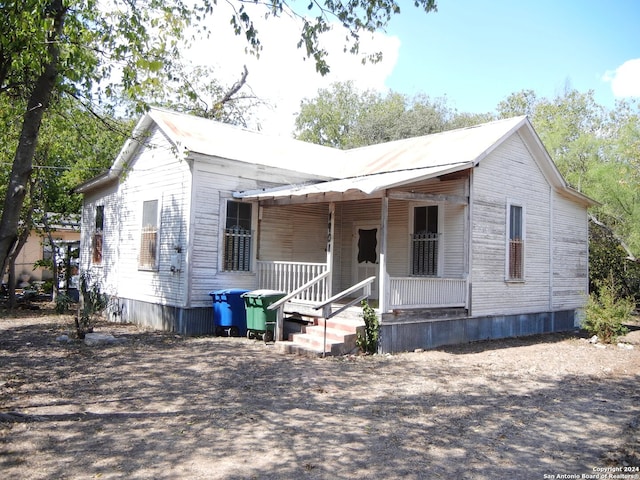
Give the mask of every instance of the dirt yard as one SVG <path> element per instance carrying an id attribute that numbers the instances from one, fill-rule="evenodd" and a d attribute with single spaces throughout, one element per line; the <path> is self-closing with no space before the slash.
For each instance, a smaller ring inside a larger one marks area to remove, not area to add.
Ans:
<path id="1" fill-rule="evenodd" d="M 78 341 L 62 342 L 56 338 L 72 329 L 71 319 L 42 311 L 0 319 L 0 477 L 10 479 L 449 479 L 640 478 L 640 329 L 624 338 L 634 347 L 594 346 L 577 333 L 485 342 L 408 354 L 311 359 L 278 354 L 272 345 L 236 338 L 184 338 L 170 334 L 144 331 L 130 325 L 99 324 L 98 331 L 111 333 L 122 341 L 108 346 L 89 347 Z"/>

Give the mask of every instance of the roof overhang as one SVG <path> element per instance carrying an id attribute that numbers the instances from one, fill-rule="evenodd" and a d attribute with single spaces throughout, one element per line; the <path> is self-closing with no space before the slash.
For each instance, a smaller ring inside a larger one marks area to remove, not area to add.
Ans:
<path id="1" fill-rule="evenodd" d="M 302 197 L 310 200 L 317 199 L 326 199 L 329 195 L 339 199 L 342 194 L 350 194 L 349 199 L 359 195 L 363 198 L 377 196 L 380 192 L 393 188 L 426 180 L 474 167 L 474 162 L 462 162 L 458 163 L 380 173 L 304 185 L 239 192 L 235 192 L 233 196 L 239 199 L 278 203 L 298 203 Z"/>

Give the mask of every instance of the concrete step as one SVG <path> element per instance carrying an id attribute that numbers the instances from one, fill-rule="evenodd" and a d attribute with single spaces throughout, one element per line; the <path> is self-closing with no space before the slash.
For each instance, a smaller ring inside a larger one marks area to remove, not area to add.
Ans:
<path id="1" fill-rule="evenodd" d="M 279 350 L 285 353 L 294 353 L 307 356 L 322 356 L 324 343 L 324 355 L 342 355 L 350 353 L 356 350 L 357 333 L 364 334 L 364 323 L 363 319 L 345 318 L 338 316 L 326 321 L 326 339 L 325 335 L 325 320 L 321 318 L 316 318 L 313 325 L 303 326 L 301 333 L 291 333 L 286 341 L 276 343 Z"/>

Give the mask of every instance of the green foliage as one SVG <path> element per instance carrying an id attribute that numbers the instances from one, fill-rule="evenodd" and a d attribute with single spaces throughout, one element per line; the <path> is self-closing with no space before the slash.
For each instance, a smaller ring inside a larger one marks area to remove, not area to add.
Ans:
<path id="1" fill-rule="evenodd" d="M 108 296 L 101 292 L 101 288 L 99 282 L 95 281 L 86 271 L 80 275 L 80 285 L 81 305 L 79 314 L 75 319 L 76 327 L 78 338 L 84 338 L 85 334 L 93 331 L 94 324 L 97 318 L 105 309 L 108 303 Z"/>
<path id="2" fill-rule="evenodd" d="M 65 294 L 61 292 L 56 296 L 55 303 L 55 309 L 56 313 L 61 314 L 67 313 L 69 309 L 73 302 L 72 298 Z"/>
<path id="3" fill-rule="evenodd" d="M 378 349 L 379 333 L 379 324 L 378 317 L 373 308 L 369 304 L 367 300 L 363 300 L 361 304 L 363 311 L 362 316 L 365 323 L 365 332 L 364 336 L 358 334 L 356 344 L 360 349 L 366 353 L 376 353 Z"/>
<path id="4" fill-rule="evenodd" d="M 425 95 L 418 95 L 412 98 L 402 94 L 391 92 L 385 95 L 372 91 L 359 91 L 352 82 L 336 82 L 326 89 L 320 89 L 316 97 L 302 101 L 300 112 L 296 120 L 296 138 L 313 143 L 345 149 L 436 133 L 441 131 L 473 125 L 494 119 L 490 114 L 481 115 L 460 113 L 449 107 L 444 98 L 432 99 Z"/>
<path id="5" fill-rule="evenodd" d="M 619 296 L 631 298 L 640 305 L 640 262 L 630 260 L 619 239 L 615 237 L 611 229 L 604 224 L 598 224 L 592 221 L 589 227 L 589 263 L 590 285 L 589 290 L 597 294 L 601 284 L 606 283 L 610 277 L 615 278 Z"/>
<path id="6" fill-rule="evenodd" d="M 626 334 L 628 329 L 623 325 L 631 319 L 635 306 L 634 302 L 627 298 L 623 298 L 618 295 L 616 286 L 612 275 L 608 280 L 601 282 L 599 286 L 598 293 L 592 293 L 589 297 L 582 326 L 590 335 L 597 335 L 600 340 L 605 343 L 614 343 L 618 336 Z"/>

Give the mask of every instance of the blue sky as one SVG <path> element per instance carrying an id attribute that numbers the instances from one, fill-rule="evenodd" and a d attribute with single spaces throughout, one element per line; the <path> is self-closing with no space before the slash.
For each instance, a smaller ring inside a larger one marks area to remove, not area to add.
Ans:
<path id="1" fill-rule="evenodd" d="M 301 100 L 315 97 L 319 88 L 327 88 L 332 82 L 351 80 L 360 88 L 384 93 L 392 90 L 409 95 L 421 93 L 433 98 L 445 96 L 449 106 L 461 112 L 494 112 L 499 102 L 510 94 L 526 89 L 534 90 L 539 97 L 552 98 L 563 92 L 567 85 L 582 92 L 594 89 L 596 101 L 609 108 L 614 106 L 614 86 L 619 97 L 633 95 L 640 97 L 640 0 L 532 0 L 438 0 L 438 12 L 426 14 L 413 6 L 412 0 L 399 0 L 403 12 L 393 18 L 386 31 L 362 36 L 362 51 L 383 51 L 384 59 L 380 64 L 363 66 L 359 58 L 343 52 L 345 33 L 337 26 L 323 37 L 322 46 L 329 52 L 330 74 L 323 78 L 317 74 L 312 61 L 304 60 L 303 52 L 296 48 L 301 23 L 288 17 L 264 19 L 264 11 L 260 5 L 244 4 L 255 23 L 264 48 L 259 59 L 245 53 L 246 42 L 234 35 L 229 25 L 230 10 L 227 2 L 219 2 L 211 25 L 212 35 L 208 41 L 199 41 L 184 54 L 191 62 L 215 66 L 217 78 L 230 84 L 237 79 L 244 65 L 249 66 L 248 84 L 254 93 L 267 102 L 256 117 L 256 126 L 272 133 L 290 135 Z"/>
<path id="2" fill-rule="evenodd" d="M 410 94 L 420 92 L 433 96 L 445 96 L 460 111 L 482 112 L 494 111 L 499 101 L 511 93 L 531 88 L 541 97 L 552 97 L 564 91 L 566 85 L 583 92 L 594 89 L 597 102 L 609 107 L 615 105 L 611 84 L 602 78 L 630 59 L 640 59 L 640 0 L 580 1 L 545 0 L 529 1 L 486 0 L 481 2 L 469 0 L 439 0 L 438 12 L 424 15 L 411 4 L 403 5 L 401 15 L 393 19 L 386 33 L 398 36 L 401 42 L 397 64 L 385 83 L 391 89 Z M 640 94 L 640 75 L 635 78 Z"/>

